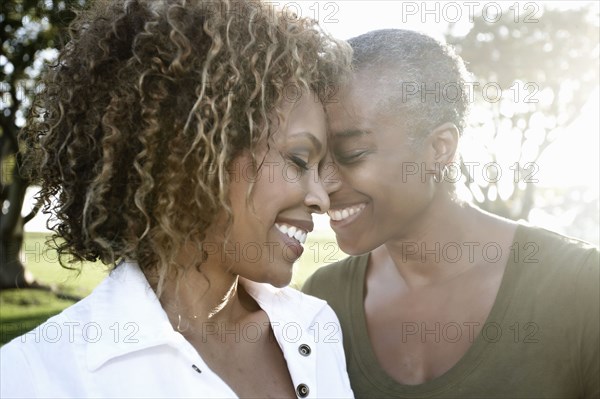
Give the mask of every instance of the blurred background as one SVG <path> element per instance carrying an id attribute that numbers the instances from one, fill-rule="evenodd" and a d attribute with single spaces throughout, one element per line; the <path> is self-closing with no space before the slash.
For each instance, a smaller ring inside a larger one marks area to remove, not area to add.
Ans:
<path id="1" fill-rule="evenodd" d="M 472 73 L 471 92 L 473 107 L 470 124 L 461 143 L 462 163 L 451 169 L 451 178 L 458 182 L 460 196 L 493 213 L 516 220 L 522 220 L 599 245 L 599 134 L 599 58 L 600 36 L 599 1 L 510 2 L 352 1 L 324 1 L 270 2 L 294 18 L 294 14 L 318 19 L 326 30 L 343 40 L 374 29 L 397 28 L 417 30 L 454 45 Z M 86 0 L 4 0 L 1 7 L 0 96 L 1 205 L 0 222 L 1 243 L 0 266 L 0 344 L 28 330 L 90 292 L 106 274 L 102 265 L 85 264 L 80 275 L 60 267 L 55 253 L 47 248 L 46 217 L 33 206 L 36 189 L 18 175 L 17 134 L 29 109 L 37 78 L 45 63 L 53 60 L 66 38 L 66 28 L 73 17 L 71 7 L 85 7 Z M 327 216 L 317 216 L 315 231 L 306 243 L 304 254 L 296 266 L 292 284 L 298 287 L 317 267 L 343 259 L 345 255 L 337 246 Z M 15 285 L 39 289 L 14 290 Z"/>

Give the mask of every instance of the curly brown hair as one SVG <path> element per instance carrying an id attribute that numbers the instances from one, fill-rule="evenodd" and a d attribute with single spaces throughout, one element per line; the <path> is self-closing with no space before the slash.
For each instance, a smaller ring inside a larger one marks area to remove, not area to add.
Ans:
<path id="1" fill-rule="evenodd" d="M 35 106 L 21 135 L 25 150 L 25 165 L 30 177 L 42 184 L 39 199 L 44 205 L 44 213 L 54 213 L 50 228 L 54 231 L 54 244 L 61 258 L 68 254 L 71 261 L 100 261 L 111 266 L 123 258 L 136 259 L 143 270 L 156 269 L 163 278 L 174 265 L 175 256 L 184 243 L 191 242 L 201 247 L 205 231 L 225 209 L 230 224 L 232 215 L 228 199 L 228 166 L 241 151 L 253 149 L 271 135 L 272 116 L 280 113 L 279 107 L 291 82 L 317 94 L 321 102 L 349 68 L 351 52 L 348 46 L 323 33 L 315 21 L 281 13 L 258 1 L 107 0 L 96 2 L 91 8 L 81 11 L 70 27 L 71 39 L 43 77 L 44 90 L 36 99 Z"/>

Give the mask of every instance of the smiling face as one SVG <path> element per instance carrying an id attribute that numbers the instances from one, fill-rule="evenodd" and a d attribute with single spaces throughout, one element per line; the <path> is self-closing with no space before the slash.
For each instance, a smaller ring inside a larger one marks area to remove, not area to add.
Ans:
<path id="1" fill-rule="evenodd" d="M 286 103 L 283 108 L 283 118 L 269 140 L 269 147 L 265 146 L 256 153 L 257 164 L 262 165 L 254 177 L 253 172 L 254 168 L 250 155 L 245 153 L 235 159 L 231 168 L 229 192 L 233 216 L 233 221 L 225 253 L 225 263 L 231 272 L 254 281 L 267 282 L 276 286 L 288 285 L 292 276 L 292 265 L 301 256 L 307 235 L 313 229 L 312 212 L 326 212 L 329 207 L 329 198 L 319 174 L 319 168 L 326 153 L 327 144 L 325 114 L 322 104 L 310 93 L 304 93 L 298 101 Z M 254 181 L 250 197 L 246 194 Z"/>
<path id="2" fill-rule="evenodd" d="M 329 213 L 332 226 L 342 251 L 354 255 L 366 253 L 391 240 L 402 239 L 415 233 L 415 228 L 432 202 L 436 192 L 432 177 L 435 169 L 431 150 L 426 144 L 420 149 L 412 148 L 407 132 L 402 130 L 402 109 L 393 115 L 381 113 L 380 101 L 385 99 L 385 89 L 372 82 L 378 81 L 373 73 L 366 72 L 356 74 L 350 85 L 340 92 L 339 101 L 327 106 L 331 150 L 338 167 L 338 176 L 342 185 L 330 195 L 331 207 Z"/>

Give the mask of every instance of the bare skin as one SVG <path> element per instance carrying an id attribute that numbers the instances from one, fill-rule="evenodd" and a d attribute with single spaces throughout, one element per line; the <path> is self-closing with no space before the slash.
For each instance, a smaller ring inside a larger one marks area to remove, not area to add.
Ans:
<path id="1" fill-rule="evenodd" d="M 239 397 L 292 398 L 296 397 L 285 359 L 271 328 L 268 316 L 239 284 L 237 291 L 230 297 L 228 305 L 220 311 L 224 313 L 201 321 L 197 319 L 191 321 L 189 330 L 182 333 L 197 351 L 210 369 L 220 376 Z"/>
<path id="2" fill-rule="evenodd" d="M 374 352 L 382 368 L 399 383 L 410 385 L 420 384 L 440 376 L 452 368 L 466 353 L 480 332 L 495 301 L 509 255 L 515 226 L 502 220 L 490 217 L 471 208 L 454 210 L 457 215 L 478 220 L 481 227 L 464 231 L 462 240 L 456 240 L 456 231 L 449 232 L 442 228 L 431 233 L 426 240 L 419 243 L 429 249 L 435 248 L 435 242 L 483 242 L 482 237 L 489 242 L 498 243 L 502 249 L 502 257 L 491 262 L 483 258 L 481 250 L 474 250 L 473 262 L 464 255 L 464 261 L 453 263 L 447 261 L 433 262 L 422 262 L 422 254 L 426 261 L 435 255 L 418 253 L 409 257 L 401 253 L 392 245 L 381 246 L 373 252 L 368 265 L 364 305 L 368 331 Z M 485 234 L 486 230 L 495 234 Z M 469 227 L 462 224 L 456 226 Z"/>
<path id="3" fill-rule="evenodd" d="M 328 105 L 329 129 L 332 151 L 338 165 L 338 185 L 330 195 L 331 205 L 330 213 L 338 212 L 331 224 L 341 249 L 352 256 L 371 252 L 367 271 L 364 304 L 370 341 L 380 365 L 393 379 L 403 384 L 416 385 L 439 377 L 453 367 L 468 351 L 493 307 L 507 262 L 516 227 L 515 223 L 491 215 L 454 199 L 448 182 L 440 177 L 443 166 L 455 161 L 459 137 L 458 128 L 451 123 L 443 123 L 429 133 L 418 148 L 411 144 L 409 133 L 403 130 L 403 110 L 387 111 L 379 105 L 387 97 L 385 84 L 378 83 L 381 71 L 363 71 L 355 74 L 351 83 L 340 92 L 339 101 Z M 502 257 L 483 255 L 482 248 L 486 243 L 496 243 L 502 250 Z M 461 247 L 462 255 L 455 257 L 456 250 L 442 251 L 446 245 Z M 340 217 L 346 209 L 351 216 Z M 473 245 L 472 257 L 468 245 Z"/>
<path id="4" fill-rule="evenodd" d="M 312 93 L 304 93 L 300 100 L 286 103 L 283 116 L 268 146 L 264 145 L 257 158 L 272 166 L 270 178 L 264 177 L 254 182 L 250 204 L 245 200 L 252 180 L 231 174 L 228 194 L 234 216 L 230 231 L 226 232 L 227 218 L 224 212 L 205 232 L 206 258 L 200 265 L 198 261 L 205 254 L 189 243 L 179 251 L 176 261 L 185 270 L 181 276 L 170 276 L 164 287 L 161 302 L 174 328 L 181 332 L 211 369 L 240 397 L 259 397 L 296 398 L 295 389 L 282 351 L 271 328 L 269 317 L 246 291 L 239 278 L 280 287 L 288 285 L 292 275 L 293 263 L 301 255 L 300 235 L 293 239 L 278 228 L 278 224 L 286 224 L 306 232 L 312 231 L 312 213 L 326 211 L 329 206 L 328 194 L 319 174 L 319 165 L 326 155 L 326 139 L 325 116 L 322 104 L 312 101 Z M 252 158 L 247 154 L 243 154 L 233 161 L 232 169 L 246 170 Z M 248 245 L 267 247 L 267 243 L 271 244 L 272 251 L 262 250 L 256 258 L 240 250 Z M 294 179 L 285 178 L 288 170 L 296 172 L 298 177 Z"/>
<path id="5" fill-rule="evenodd" d="M 293 385 L 284 356 L 273 334 L 268 316 L 245 290 L 237 275 L 231 272 L 217 260 L 219 256 L 211 256 L 202 267 L 202 273 L 198 273 L 195 267 L 191 265 L 176 289 L 174 280 L 168 280 L 161 302 L 174 328 L 179 331 L 196 350 L 210 369 L 214 372 L 240 397 L 263 397 L 292 398 L 296 397 Z M 179 260 L 183 262 L 194 260 L 193 249 L 182 251 Z"/>
<path id="6" fill-rule="evenodd" d="M 296 397 L 285 359 L 279 347 L 268 322 L 268 316 L 261 310 L 250 314 L 236 325 L 226 327 L 231 331 L 252 331 L 253 337 L 252 341 L 246 342 L 242 339 L 235 342 L 235 334 L 225 335 L 221 333 L 217 335 L 210 335 L 205 342 L 198 342 L 198 336 L 189 340 L 199 352 L 210 368 L 214 371 L 241 397 L 292 398 Z M 260 338 L 254 342 L 255 325 L 263 326 L 262 330 L 257 334 Z M 247 324 L 252 327 L 246 329 Z M 231 367 L 234 361 L 235 367 Z M 258 363 L 262 367 L 257 367 Z"/>

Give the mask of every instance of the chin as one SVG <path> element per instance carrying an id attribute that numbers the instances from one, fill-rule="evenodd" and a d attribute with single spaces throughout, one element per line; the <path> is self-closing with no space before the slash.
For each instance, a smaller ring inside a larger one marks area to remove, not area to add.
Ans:
<path id="1" fill-rule="evenodd" d="M 283 288 L 287 286 L 291 283 L 291 275 L 289 278 L 279 279 L 270 279 L 265 282 L 277 288 Z"/>
<path id="2" fill-rule="evenodd" d="M 341 239 L 336 236 L 337 241 L 340 248 L 343 252 L 351 256 L 360 256 L 369 253 L 375 249 L 380 245 L 375 245 L 374 243 L 366 243 L 355 240 L 347 240 Z M 369 244 L 374 244 L 370 246 Z"/>
<path id="3" fill-rule="evenodd" d="M 277 288 L 282 288 L 286 287 L 290 284 L 291 280 L 292 279 L 290 279 L 285 282 L 275 282 L 271 283 L 271 285 Z"/>
<path id="4" fill-rule="evenodd" d="M 279 288 L 287 286 L 291 283 L 293 276 L 292 269 L 291 269 L 289 274 L 285 275 L 286 276 L 281 279 L 283 280 L 280 280 L 280 284 L 276 285 Z"/>
<path id="5" fill-rule="evenodd" d="M 269 284 L 277 288 L 282 288 L 288 286 L 291 282 L 292 278 L 292 274 L 290 272 L 289 274 L 281 273 L 282 274 L 277 274 L 266 276 L 266 278 L 262 281 Z"/>

